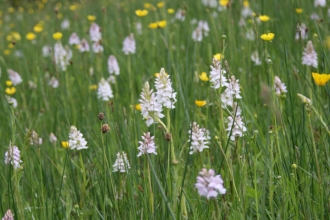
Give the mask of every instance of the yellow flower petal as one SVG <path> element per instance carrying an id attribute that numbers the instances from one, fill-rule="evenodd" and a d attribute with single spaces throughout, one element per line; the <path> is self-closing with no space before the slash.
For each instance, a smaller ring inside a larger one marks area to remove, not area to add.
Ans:
<path id="1" fill-rule="evenodd" d="M 158 27 L 163 28 L 165 27 L 167 23 L 166 20 L 163 20 L 158 22 Z"/>
<path id="2" fill-rule="evenodd" d="M 202 72 L 199 76 L 199 78 L 203 81 L 209 81 L 209 77 L 208 77 L 206 72 Z"/>
<path id="3" fill-rule="evenodd" d="M 164 6 L 164 2 L 160 2 L 155 5 L 159 8 L 162 8 Z"/>
<path id="4" fill-rule="evenodd" d="M 36 35 L 34 33 L 30 32 L 26 35 L 26 39 L 31 41 L 35 39 L 36 37 Z"/>
<path id="5" fill-rule="evenodd" d="M 96 20 L 96 16 L 90 15 L 88 15 L 87 18 L 88 20 L 93 22 L 94 21 Z"/>
<path id="6" fill-rule="evenodd" d="M 228 5 L 229 1 L 230 0 L 219 0 L 219 4 L 224 7 Z"/>
<path id="7" fill-rule="evenodd" d="M 16 92 L 16 88 L 14 87 L 9 87 L 11 88 L 6 88 L 5 91 L 6 94 L 11 95 L 15 94 Z"/>
<path id="8" fill-rule="evenodd" d="M 220 60 L 224 58 L 224 55 L 223 55 L 219 53 L 216 54 L 212 57 L 215 58 L 220 61 Z"/>
<path id="9" fill-rule="evenodd" d="M 303 9 L 301 8 L 296 8 L 295 11 L 298 15 L 299 14 L 303 12 Z"/>
<path id="10" fill-rule="evenodd" d="M 259 17 L 260 21 L 264 22 L 268 22 L 266 21 L 270 20 L 270 17 L 266 15 L 260 15 Z"/>
<path id="11" fill-rule="evenodd" d="M 204 100 L 195 100 L 195 102 L 196 106 L 200 107 L 205 106 L 207 102 Z"/>
<path id="12" fill-rule="evenodd" d="M 137 16 L 142 17 L 147 15 L 148 14 L 148 10 L 144 9 L 142 10 L 136 10 L 135 13 Z"/>
<path id="13" fill-rule="evenodd" d="M 158 23 L 156 22 L 152 23 L 151 22 L 148 26 L 149 28 L 154 29 L 158 28 Z"/>
<path id="14" fill-rule="evenodd" d="M 4 83 L 6 83 L 6 86 L 12 86 L 12 81 L 10 80 L 8 80 Z"/>
<path id="15" fill-rule="evenodd" d="M 135 108 L 137 111 L 141 111 L 142 107 L 141 109 L 141 104 L 137 104 L 136 103 Z"/>
<path id="16" fill-rule="evenodd" d="M 90 91 L 91 89 L 92 91 L 97 89 L 97 85 L 95 83 L 94 85 L 90 85 L 89 87 Z"/>
<path id="17" fill-rule="evenodd" d="M 167 11 L 169 14 L 172 14 L 176 11 L 172 8 L 168 8 Z"/>
<path id="18" fill-rule="evenodd" d="M 270 41 L 274 38 L 275 34 L 273 33 L 269 33 L 267 34 L 263 34 L 259 37 L 262 39 L 266 41 Z"/>
<path id="19" fill-rule="evenodd" d="M 61 144 L 63 148 L 69 148 L 69 142 L 66 141 L 62 141 Z"/>
<path id="20" fill-rule="evenodd" d="M 330 79 L 330 74 L 321 74 L 312 72 L 312 76 L 316 85 L 320 86 L 324 86 Z"/>
<path id="21" fill-rule="evenodd" d="M 61 32 L 57 32 L 52 35 L 55 40 L 61 40 L 61 39 L 63 35 Z"/>

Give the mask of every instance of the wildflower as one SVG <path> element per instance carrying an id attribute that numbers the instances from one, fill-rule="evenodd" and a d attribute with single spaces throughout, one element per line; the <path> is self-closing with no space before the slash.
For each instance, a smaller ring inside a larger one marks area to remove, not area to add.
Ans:
<path id="1" fill-rule="evenodd" d="M 143 34 L 142 33 L 142 26 L 141 22 L 136 22 L 135 27 L 136 30 L 139 35 Z"/>
<path id="2" fill-rule="evenodd" d="M 144 10 L 146 9 L 142 10 L 136 10 L 135 13 L 137 16 L 142 17 L 146 16 L 148 14 L 148 10 Z"/>
<path id="3" fill-rule="evenodd" d="M 298 93 L 299 94 L 297 94 L 300 99 L 301 99 L 302 103 L 308 106 L 311 106 L 312 104 L 311 100 L 303 95 Z"/>
<path id="4" fill-rule="evenodd" d="M 41 25 L 35 25 L 33 29 L 34 31 L 34 32 L 38 33 L 42 32 L 43 28 Z"/>
<path id="5" fill-rule="evenodd" d="M 175 19 L 181 21 L 182 23 L 185 19 L 186 11 L 181 9 L 178 9 L 175 15 Z"/>
<path id="6" fill-rule="evenodd" d="M 201 42 L 203 38 L 203 34 L 202 30 L 198 27 L 193 31 L 192 36 L 192 38 L 194 41 Z"/>
<path id="7" fill-rule="evenodd" d="M 18 105 L 17 100 L 14 98 L 6 95 L 5 97 L 9 105 L 12 105 L 15 109 Z"/>
<path id="8" fill-rule="evenodd" d="M 103 101 L 109 101 L 112 97 L 113 99 L 113 94 L 110 84 L 103 78 L 102 78 L 98 85 L 98 89 L 97 94 L 98 98 L 102 100 Z"/>
<path id="9" fill-rule="evenodd" d="M 209 81 L 209 77 L 208 77 L 206 72 L 202 72 L 199 76 L 200 80 L 205 81 Z"/>
<path id="10" fill-rule="evenodd" d="M 304 23 L 300 24 L 302 25 L 297 25 L 297 27 L 295 37 L 296 40 L 303 39 L 303 40 L 307 39 L 308 35 L 307 37 L 308 29 Z"/>
<path id="11" fill-rule="evenodd" d="M 230 140 L 233 141 L 234 141 L 236 137 L 241 137 L 243 136 L 245 131 L 247 130 L 242 120 L 242 118 L 241 116 L 236 114 L 236 117 L 234 118 L 231 116 L 228 117 L 228 128 L 225 130 L 228 131 L 228 137 L 230 134 Z"/>
<path id="12" fill-rule="evenodd" d="M 202 0 L 202 4 L 206 6 L 206 7 L 215 8 L 219 5 L 218 4 L 217 0 Z"/>
<path id="13" fill-rule="evenodd" d="M 164 20 L 155 22 L 149 24 L 148 27 L 152 29 L 160 28 L 164 28 L 165 27 L 167 23 L 166 20 Z"/>
<path id="14" fill-rule="evenodd" d="M 308 41 L 306 48 L 304 50 L 302 60 L 302 64 L 309 66 L 313 66 L 313 67 L 317 68 L 318 64 L 317 59 L 317 54 L 314 48 L 312 41 Z"/>
<path id="15" fill-rule="evenodd" d="M 310 15 L 310 17 L 312 20 L 316 20 L 316 21 L 320 19 L 321 18 L 317 15 L 319 14 L 313 13 Z"/>
<path id="16" fill-rule="evenodd" d="M 273 39 L 275 35 L 274 33 L 269 33 L 267 34 L 262 34 L 260 38 L 266 41 L 269 41 L 273 40 Z"/>
<path id="17" fill-rule="evenodd" d="M 9 87 L 11 88 L 6 88 L 5 91 L 6 94 L 11 95 L 15 94 L 16 92 L 16 88 L 14 87 Z"/>
<path id="18" fill-rule="evenodd" d="M 194 121 L 191 125 L 191 129 L 188 131 L 189 135 L 189 143 L 191 138 L 191 143 L 190 150 L 189 154 L 193 154 L 195 152 L 201 152 L 205 149 L 208 148 L 210 148 L 206 145 L 210 143 L 208 141 L 210 140 L 209 131 L 204 128 L 199 128 L 199 125 L 195 122 Z"/>
<path id="19" fill-rule="evenodd" d="M 48 83 L 48 85 L 52 87 L 53 88 L 57 88 L 59 86 L 59 82 L 53 75 Z"/>
<path id="20" fill-rule="evenodd" d="M 9 55 L 11 51 L 9 49 L 5 49 L 7 50 L 4 50 L 4 54 L 7 55 Z"/>
<path id="21" fill-rule="evenodd" d="M 228 5 L 229 1 L 230 0 L 219 0 L 219 4 L 224 7 L 226 7 Z"/>
<path id="22" fill-rule="evenodd" d="M 297 14 L 301 14 L 303 11 L 303 9 L 301 8 L 296 8 L 295 11 Z"/>
<path id="23" fill-rule="evenodd" d="M 221 70 L 221 66 L 220 61 L 215 58 L 213 58 L 213 66 L 211 66 L 210 77 L 210 82 L 212 83 L 211 87 L 215 89 L 219 89 L 221 87 L 227 86 L 228 84 L 227 78 L 225 77 L 226 71 L 222 69 Z"/>
<path id="24" fill-rule="evenodd" d="M 162 8 L 163 7 L 165 3 L 164 2 L 160 2 L 155 5 L 159 8 Z"/>
<path id="25" fill-rule="evenodd" d="M 330 74 L 321 74 L 312 72 L 312 76 L 316 85 L 320 86 L 324 86 L 330 79 Z"/>
<path id="26" fill-rule="evenodd" d="M 197 176 L 197 182 L 195 183 L 195 187 L 196 187 L 200 196 L 204 196 L 208 199 L 217 197 L 219 193 L 220 194 L 225 194 L 226 190 L 223 185 L 223 181 L 220 175 L 215 175 L 215 171 L 212 169 L 208 170 L 204 168 L 199 172 L 199 176 Z"/>
<path id="27" fill-rule="evenodd" d="M 116 57 L 112 55 L 110 55 L 108 59 L 108 68 L 109 74 L 113 74 L 114 73 L 115 75 L 119 75 L 120 71 L 120 70 Z"/>
<path id="28" fill-rule="evenodd" d="M 172 8 L 168 8 L 167 11 L 168 14 L 174 14 L 175 10 Z"/>
<path id="29" fill-rule="evenodd" d="M 46 45 L 42 47 L 42 52 L 44 57 L 49 57 L 52 52 L 52 47 L 48 45 Z"/>
<path id="30" fill-rule="evenodd" d="M 82 52 L 86 52 L 90 51 L 90 48 L 88 43 L 86 39 L 82 39 L 79 46 L 79 51 Z"/>
<path id="31" fill-rule="evenodd" d="M 31 41 L 35 39 L 36 37 L 36 36 L 33 32 L 29 32 L 26 36 L 26 39 Z"/>
<path id="32" fill-rule="evenodd" d="M 221 61 L 224 57 L 225 56 L 219 53 L 216 54 L 212 57 L 215 58 L 219 61 Z"/>
<path id="33" fill-rule="evenodd" d="M 97 42 L 101 40 L 102 38 L 101 30 L 99 26 L 95 23 L 93 22 L 90 27 L 89 31 L 90 37 L 93 42 Z"/>
<path id="34" fill-rule="evenodd" d="M 72 57 L 72 52 L 68 47 L 64 48 L 60 42 L 57 42 L 54 46 L 54 56 L 56 65 L 60 67 L 63 70 L 61 71 L 66 71 L 67 67 L 69 64 Z"/>
<path id="35" fill-rule="evenodd" d="M 195 100 L 195 102 L 196 106 L 201 107 L 205 106 L 207 102 L 204 100 Z"/>
<path id="36" fill-rule="evenodd" d="M 110 128 L 108 124 L 103 124 L 101 128 L 102 133 L 104 134 L 108 132 L 109 132 Z"/>
<path id="37" fill-rule="evenodd" d="M 169 79 L 169 75 L 166 74 L 164 68 L 161 68 L 160 72 L 159 77 L 157 77 L 155 81 L 156 93 L 156 98 L 158 102 L 162 105 L 167 108 L 174 109 L 175 107 L 174 105 L 176 101 L 176 95 L 177 93 L 173 91 L 172 86 L 171 80 Z"/>
<path id="38" fill-rule="evenodd" d="M 249 6 L 248 4 L 249 4 L 248 1 L 243 1 L 246 2 L 247 2 L 247 4 L 245 4 L 241 11 L 241 16 L 244 18 L 251 17 L 253 12 Z"/>
<path id="39" fill-rule="evenodd" d="M 9 79 L 13 82 L 11 83 L 15 86 L 19 84 L 23 81 L 21 77 L 18 73 L 11 69 L 9 69 L 7 70 L 9 77 Z"/>
<path id="40" fill-rule="evenodd" d="M 13 214 L 12 213 L 10 209 L 9 208 L 2 219 L 3 220 L 14 220 Z"/>
<path id="41" fill-rule="evenodd" d="M 99 43 L 99 41 L 95 42 L 94 42 L 92 46 L 93 52 L 95 53 L 99 53 L 103 52 L 104 48 L 103 50 L 103 46 Z"/>
<path id="42" fill-rule="evenodd" d="M 90 84 L 89 88 L 92 92 L 93 91 L 97 89 L 99 87 L 95 84 L 91 85 Z"/>
<path id="43" fill-rule="evenodd" d="M 253 60 L 254 65 L 259 66 L 257 65 L 261 65 L 261 61 L 259 57 L 258 51 L 257 50 L 253 52 L 252 51 L 251 58 L 252 62 Z"/>
<path id="44" fill-rule="evenodd" d="M 326 0 L 314 0 L 314 6 L 316 7 L 320 6 L 321 7 L 325 7 L 326 5 Z"/>
<path id="45" fill-rule="evenodd" d="M 141 111 L 141 104 L 137 104 L 136 103 L 135 108 L 137 111 Z"/>
<path id="46" fill-rule="evenodd" d="M 77 35 L 75 32 L 71 34 L 69 40 L 69 45 L 79 45 L 80 44 L 80 40 L 78 35 Z"/>
<path id="47" fill-rule="evenodd" d="M 279 95 L 283 95 L 288 92 L 287 91 L 285 84 L 281 82 L 280 78 L 277 76 L 275 76 L 274 83 L 274 87 L 276 95 L 281 96 Z"/>
<path id="48" fill-rule="evenodd" d="M 65 141 L 62 141 L 61 144 L 62 147 L 65 148 L 69 148 L 69 142 Z"/>
<path id="49" fill-rule="evenodd" d="M 152 4 L 148 3 L 144 3 L 144 8 L 148 9 L 153 7 Z"/>
<path id="50" fill-rule="evenodd" d="M 87 146 L 87 142 L 83 136 L 83 135 L 75 126 L 71 126 L 69 135 L 69 139 L 68 144 L 71 150 L 72 149 L 76 149 L 78 150 L 85 149 L 89 148 Z"/>
<path id="51" fill-rule="evenodd" d="M 51 143 L 55 143 L 57 141 L 57 137 L 53 134 L 55 133 L 50 133 L 49 139 Z"/>
<path id="52" fill-rule="evenodd" d="M 88 14 L 87 19 L 92 22 L 96 20 L 96 16 L 90 15 L 89 16 Z"/>
<path id="53" fill-rule="evenodd" d="M 57 40 L 61 40 L 61 39 L 63 35 L 61 32 L 57 32 L 52 35 L 53 37 L 53 39 Z"/>
<path id="54" fill-rule="evenodd" d="M 117 153 L 117 157 L 115 163 L 113 165 L 113 172 L 118 172 L 118 171 L 122 173 L 128 172 L 129 168 L 130 170 L 130 165 L 128 160 L 127 157 L 126 153 L 123 151 Z"/>
<path id="55" fill-rule="evenodd" d="M 5 157 L 5 164 L 9 164 L 13 165 L 14 169 L 16 169 L 20 167 L 20 163 L 22 163 L 22 160 L 20 158 L 20 152 L 17 146 L 12 146 L 11 143 L 7 152 L 6 150 Z"/>
<path id="56" fill-rule="evenodd" d="M 152 90 L 149 90 L 149 84 L 150 83 L 146 82 L 140 96 L 142 98 L 139 100 L 141 108 L 141 113 L 143 117 L 146 121 L 147 126 L 149 126 L 154 123 L 158 121 L 159 119 L 164 117 L 165 116 L 161 113 L 162 111 L 162 104 L 158 103 L 157 100 L 155 93 L 154 94 Z"/>
<path id="57" fill-rule="evenodd" d="M 37 84 L 30 80 L 29 79 L 28 84 L 30 89 L 36 89 L 37 88 Z"/>
<path id="58" fill-rule="evenodd" d="M 33 130 L 30 132 L 29 132 L 28 136 L 30 141 L 30 145 L 35 145 L 35 146 L 43 144 L 42 143 L 42 138 L 40 138 L 38 134 Z"/>
<path id="59" fill-rule="evenodd" d="M 260 15 L 259 17 L 260 21 L 265 22 L 269 21 L 270 17 L 266 15 Z"/>
<path id="60" fill-rule="evenodd" d="M 210 30 L 209 26 L 207 22 L 208 21 L 201 20 L 198 22 L 198 26 L 202 31 L 204 36 L 208 36 L 208 34 Z"/>
<path id="61" fill-rule="evenodd" d="M 238 80 L 235 79 L 235 76 L 231 76 L 229 79 L 229 82 L 226 89 L 225 90 L 222 94 L 221 97 L 222 105 L 225 106 L 233 106 L 233 102 L 234 98 L 239 99 L 243 98 L 240 95 L 240 86 Z"/>
<path id="62" fill-rule="evenodd" d="M 155 146 L 154 140 L 154 136 L 150 136 L 150 132 L 146 133 L 144 133 L 143 137 L 142 135 L 142 140 L 144 141 L 139 141 L 140 146 L 138 148 L 139 152 L 137 156 L 139 157 L 140 156 L 143 154 L 149 154 L 153 153 L 153 154 L 157 155 L 157 154 L 156 150 L 157 146 Z"/>
<path id="63" fill-rule="evenodd" d="M 75 11 L 78 7 L 80 5 L 76 4 L 73 4 L 69 6 L 69 8 L 71 11 Z"/>
<path id="64" fill-rule="evenodd" d="M 122 50 L 125 54 L 126 55 L 130 54 L 134 54 L 136 50 L 136 46 L 134 36 L 131 32 L 131 34 L 125 38 L 123 42 L 123 46 Z"/>
<path id="65" fill-rule="evenodd" d="M 64 30 L 69 29 L 70 25 L 70 23 L 68 19 L 66 19 L 62 21 L 61 25 L 61 29 Z"/>
<path id="66" fill-rule="evenodd" d="M 6 86 L 12 86 L 13 84 L 11 80 L 8 80 L 5 82 Z"/>
<path id="67" fill-rule="evenodd" d="M 297 165 L 296 164 L 292 164 L 292 169 L 297 169 Z"/>

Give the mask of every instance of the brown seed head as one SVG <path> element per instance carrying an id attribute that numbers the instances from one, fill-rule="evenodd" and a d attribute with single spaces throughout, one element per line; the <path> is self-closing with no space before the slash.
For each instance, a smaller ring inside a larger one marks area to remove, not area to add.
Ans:
<path id="1" fill-rule="evenodd" d="M 98 115 L 99 120 L 102 120 L 100 121 L 104 120 L 105 117 L 103 112 L 100 112 Z"/>
<path id="2" fill-rule="evenodd" d="M 166 133 L 165 136 L 165 138 L 167 141 L 171 141 L 171 137 L 172 138 L 170 133 Z"/>
<path id="3" fill-rule="evenodd" d="M 103 133 L 107 133 L 110 129 L 109 125 L 107 124 L 103 124 L 101 128 L 102 132 Z"/>

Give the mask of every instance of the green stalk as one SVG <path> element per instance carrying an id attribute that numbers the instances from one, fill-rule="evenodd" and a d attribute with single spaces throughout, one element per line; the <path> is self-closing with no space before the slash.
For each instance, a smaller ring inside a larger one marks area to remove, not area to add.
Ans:
<path id="1" fill-rule="evenodd" d="M 79 155 L 81 167 L 82 170 L 83 180 L 82 195 L 80 203 L 80 207 L 83 207 L 85 194 L 86 192 L 87 181 L 86 180 L 86 173 L 84 164 L 81 151 L 79 151 Z"/>

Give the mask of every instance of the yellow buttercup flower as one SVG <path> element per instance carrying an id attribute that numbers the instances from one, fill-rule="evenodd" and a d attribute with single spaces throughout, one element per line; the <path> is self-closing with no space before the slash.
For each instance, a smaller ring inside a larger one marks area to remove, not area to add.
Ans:
<path id="1" fill-rule="evenodd" d="M 199 78 L 203 81 L 209 81 L 209 77 L 208 77 L 206 72 L 202 72 L 199 76 Z"/>
<path id="2" fill-rule="evenodd" d="M 176 11 L 172 8 L 168 8 L 167 11 L 169 14 L 172 14 Z"/>
<path id="3" fill-rule="evenodd" d="M 260 21 L 265 22 L 269 21 L 270 19 L 270 17 L 266 15 L 259 15 L 259 17 Z"/>
<path id="4" fill-rule="evenodd" d="M 152 22 L 154 23 L 150 23 L 148 26 L 149 28 L 154 29 L 158 28 L 158 23 L 156 22 Z"/>
<path id="5" fill-rule="evenodd" d="M 249 1 L 245 0 L 243 2 L 243 6 L 245 7 L 249 7 Z"/>
<path id="6" fill-rule="evenodd" d="M 204 100 L 195 100 L 195 102 L 196 106 L 200 107 L 205 106 L 207 102 Z"/>
<path id="7" fill-rule="evenodd" d="M 61 40 L 61 39 L 63 35 L 61 32 L 57 32 L 52 35 L 55 40 Z"/>
<path id="8" fill-rule="evenodd" d="M 301 8 L 296 8 L 295 10 L 297 14 L 299 14 L 303 12 L 303 9 Z"/>
<path id="9" fill-rule="evenodd" d="M 137 104 L 136 103 L 135 108 L 137 111 L 141 111 L 142 107 L 141 109 L 141 104 Z"/>
<path id="10" fill-rule="evenodd" d="M 43 28 L 41 25 L 36 25 L 36 27 L 35 25 L 33 29 L 34 31 L 34 32 L 38 33 L 42 32 Z"/>
<path id="11" fill-rule="evenodd" d="M 12 7 L 10 7 L 9 9 L 8 7 L 8 12 L 11 13 L 12 13 L 16 10 Z"/>
<path id="12" fill-rule="evenodd" d="M 60 13 L 58 15 L 57 13 L 57 18 L 60 19 L 64 16 Z"/>
<path id="13" fill-rule="evenodd" d="M 17 41 L 21 40 L 21 37 L 19 33 L 17 32 L 12 32 L 11 35 L 13 39 Z"/>
<path id="14" fill-rule="evenodd" d="M 6 38 L 7 41 L 12 41 L 12 39 L 13 39 L 11 35 L 7 35 Z"/>
<path id="15" fill-rule="evenodd" d="M 8 48 L 11 49 L 15 46 L 13 45 L 15 44 L 11 43 L 9 45 L 8 43 Z"/>
<path id="16" fill-rule="evenodd" d="M 89 16 L 88 14 L 87 19 L 92 22 L 96 20 L 96 16 L 90 15 Z"/>
<path id="17" fill-rule="evenodd" d="M 66 141 L 62 141 L 61 144 L 63 148 L 69 148 L 69 142 Z"/>
<path id="18" fill-rule="evenodd" d="M 31 41 L 35 39 L 36 37 L 36 35 L 34 33 L 30 32 L 26 35 L 26 39 Z"/>
<path id="19" fill-rule="evenodd" d="M 266 41 L 270 41 L 274 38 L 275 34 L 273 33 L 270 33 L 266 34 L 262 34 L 260 38 Z"/>
<path id="20" fill-rule="evenodd" d="M 75 11 L 78 7 L 78 4 L 72 4 L 74 5 L 70 5 L 69 8 L 71 11 Z"/>
<path id="21" fill-rule="evenodd" d="M 4 54 L 7 55 L 11 54 L 10 53 L 10 51 L 11 50 L 8 49 L 4 50 Z"/>
<path id="22" fill-rule="evenodd" d="M 16 88 L 14 87 L 9 87 L 11 88 L 6 88 L 5 91 L 5 93 L 9 95 L 13 95 L 16 91 Z"/>
<path id="23" fill-rule="evenodd" d="M 163 20 L 158 22 L 158 26 L 161 28 L 164 28 L 165 27 L 167 23 L 166 20 Z"/>
<path id="24" fill-rule="evenodd" d="M 155 22 L 149 24 L 148 27 L 152 29 L 160 28 L 164 28 L 165 27 L 167 23 L 166 20 L 164 20 Z"/>
<path id="25" fill-rule="evenodd" d="M 312 76 L 316 85 L 320 86 L 324 86 L 330 79 L 330 74 L 321 74 L 312 72 Z"/>
<path id="26" fill-rule="evenodd" d="M 137 16 L 142 17 L 147 15 L 148 14 L 148 10 L 144 9 L 142 10 L 136 10 L 135 13 Z"/>
<path id="27" fill-rule="evenodd" d="M 164 2 L 160 2 L 155 5 L 159 8 L 162 8 L 164 6 Z"/>
<path id="28" fill-rule="evenodd" d="M 224 7 L 228 5 L 229 1 L 230 0 L 219 0 L 219 4 Z"/>
<path id="29" fill-rule="evenodd" d="M 216 54 L 212 57 L 215 58 L 220 61 L 220 60 L 224 58 L 224 55 L 223 55 L 219 53 Z"/>
<path id="30" fill-rule="evenodd" d="M 144 3 L 144 8 L 148 9 L 152 7 L 152 4 L 148 3 Z"/>
<path id="31" fill-rule="evenodd" d="M 6 86 L 12 86 L 12 81 L 10 80 L 8 80 L 4 83 L 6 83 Z"/>
<path id="32" fill-rule="evenodd" d="M 90 91 L 91 89 L 92 91 L 97 89 L 97 85 L 95 83 L 94 85 L 90 85 L 89 87 Z"/>

